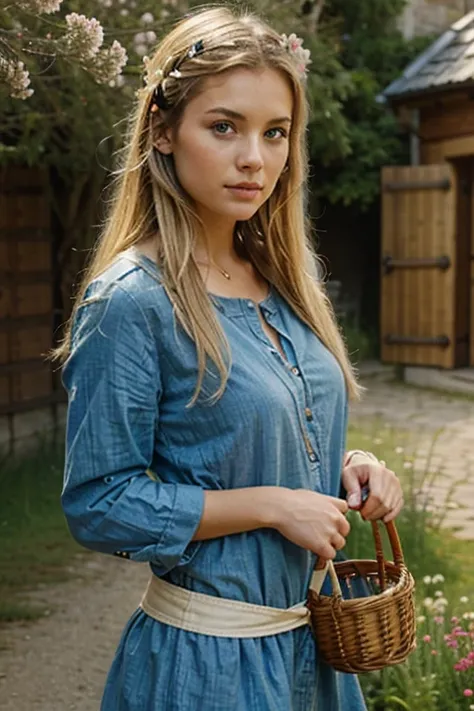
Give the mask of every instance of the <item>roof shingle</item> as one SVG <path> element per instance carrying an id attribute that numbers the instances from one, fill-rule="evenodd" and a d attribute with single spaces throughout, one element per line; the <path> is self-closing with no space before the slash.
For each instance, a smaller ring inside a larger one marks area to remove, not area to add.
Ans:
<path id="1" fill-rule="evenodd" d="M 399 98 L 403 96 L 422 93 L 426 91 L 467 84 L 474 81 L 474 10 L 456 22 L 406 68 L 402 76 L 393 81 L 383 92 L 383 96 L 387 99 Z"/>

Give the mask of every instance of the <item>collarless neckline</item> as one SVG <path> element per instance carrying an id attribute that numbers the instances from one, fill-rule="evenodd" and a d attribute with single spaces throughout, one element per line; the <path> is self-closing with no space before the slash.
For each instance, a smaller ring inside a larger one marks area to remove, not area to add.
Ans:
<path id="1" fill-rule="evenodd" d="M 256 301 L 248 297 L 233 297 L 225 296 L 208 291 L 207 293 L 212 301 L 216 302 L 217 306 L 227 313 L 242 313 L 242 307 L 251 304 L 256 307 L 272 311 L 272 306 L 274 295 L 274 288 L 272 284 L 268 282 L 268 293 L 262 300 Z M 153 259 L 133 246 L 125 252 L 132 252 L 140 262 L 152 267 L 155 273 L 159 274 L 159 267 Z"/>

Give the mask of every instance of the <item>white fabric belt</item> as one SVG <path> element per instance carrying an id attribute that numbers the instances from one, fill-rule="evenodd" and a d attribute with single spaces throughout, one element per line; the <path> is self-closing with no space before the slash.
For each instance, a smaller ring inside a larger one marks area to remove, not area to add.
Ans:
<path id="1" fill-rule="evenodd" d="M 140 605 L 146 614 L 159 621 L 174 627 L 193 632 L 219 637 L 254 638 L 286 632 L 310 623 L 310 611 L 303 602 L 286 609 L 257 605 L 193 592 L 172 584 L 152 575 Z M 328 569 L 324 569 L 313 573 L 310 587 L 318 593 Z"/>

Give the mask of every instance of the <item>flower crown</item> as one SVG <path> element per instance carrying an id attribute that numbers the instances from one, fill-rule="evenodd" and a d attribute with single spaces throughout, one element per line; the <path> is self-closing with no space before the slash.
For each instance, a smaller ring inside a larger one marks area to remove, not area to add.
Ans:
<path id="1" fill-rule="evenodd" d="M 181 65 L 188 59 L 191 59 L 203 53 L 205 49 L 203 40 L 199 40 L 198 42 L 194 43 L 184 55 L 177 58 L 173 63 L 170 70 L 166 72 L 164 69 L 151 69 L 151 60 L 146 55 L 143 59 L 145 70 L 144 80 L 146 89 L 153 90 L 153 97 L 150 107 L 150 112 L 155 112 L 161 109 L 165 110 L 170 108 L 170 105 L 164 94 L 163 83 L 168 77 L 179 79 L 182 75 L 180 69 Z M 305 79 L 307 75 L 307 66 L 311 63 L 310 54 L 310 50 L 303 48 L 303 40 L 293 33 L 288 36 L 285 34 L 280 34 L 280 44 L 294 60 L 299 75 L 301 80 Z M 171 56 L 165 64 L 165 66 L 171 58 Z"/>

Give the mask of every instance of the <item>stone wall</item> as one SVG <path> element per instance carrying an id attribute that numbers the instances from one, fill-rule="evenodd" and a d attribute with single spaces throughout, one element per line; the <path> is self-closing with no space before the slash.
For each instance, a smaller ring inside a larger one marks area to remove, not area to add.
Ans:
<path id="1" fill-rule="evenodd" d="M 400 20 L 400 26 L 404 34 L 408 39 L 415 35 L 428 34 L 439 34 L 445 30 L 454 22 L 459 19 L 464 15 L 474 9 L 474 0 L 409 0 Z"/>

